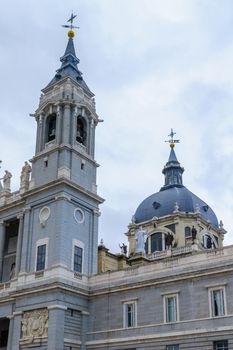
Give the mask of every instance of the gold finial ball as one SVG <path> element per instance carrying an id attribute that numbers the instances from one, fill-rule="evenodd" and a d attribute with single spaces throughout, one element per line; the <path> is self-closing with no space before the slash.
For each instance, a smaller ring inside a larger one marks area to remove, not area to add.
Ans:
<path id="1" fill-rule="evenodd" d="M 72 30 L 71 29 L 68 33 L 68 37 L 71 38 L 73 38 L 75 35 L 74 31 Z"/>
<path id="2" fill-rule="evenodd" d="M 172 142 L 170 145 L 171 148 L 174 148 L 175 146 L 174 142 L 173 144 Z"/>

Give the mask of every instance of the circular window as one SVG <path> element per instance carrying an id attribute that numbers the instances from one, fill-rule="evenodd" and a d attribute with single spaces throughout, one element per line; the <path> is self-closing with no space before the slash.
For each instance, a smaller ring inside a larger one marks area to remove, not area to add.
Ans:
<path id="1" fill-rule="evenodd" d="M 76 208 L 74 211 L 74 217 L 76 221 L 76 222 L 80 224 L 84 222 L 85 216 L 83 210 L 80 208 Z"/>

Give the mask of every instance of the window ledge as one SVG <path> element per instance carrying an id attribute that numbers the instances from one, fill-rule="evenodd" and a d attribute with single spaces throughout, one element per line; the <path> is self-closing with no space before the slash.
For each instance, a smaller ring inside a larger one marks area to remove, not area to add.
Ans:
<path id="1" fill-rule="evenodd" d="M 44 270 L 40 270 L 42 271 L 36 271 L 35 274 L 35 278 L 40 278 L 44 276 Z"/>

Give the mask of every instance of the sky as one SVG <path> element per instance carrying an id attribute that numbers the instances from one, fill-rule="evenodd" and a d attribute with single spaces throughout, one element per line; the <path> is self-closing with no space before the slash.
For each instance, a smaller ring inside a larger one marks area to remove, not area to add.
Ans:
<path id="1" fill-rule="evenodd" d="M 225 238 L 225 244 L 233 244 L 233 148 L 232 144 L 233 112 L 233 1 L 227 0 L 72 0 L 68 2 L 55 0 L 13 0 L 1 3 L 0 20 L 0 126 L 0 158 L 3 162 L 0 174 L 6 169 L 12 171 L 12 191 L 19 189 L 19 177 L 24 161 L 33 158 L 35 146 L 36 122 L 28 115 L 37 109 L 41 89 L 47 85 L 60 65 L 59 58 L 63 55 L 67 42 L 66 30 L 60 26 L 66 23 L 72 11 L 78 15 L 76 23 L 80 28 L 75 37 L 76 53 L 80 60 L 79 67 L 87 84 L 96 96 L 97 113 L 104 122 L 99 124 L 96 131 L 96 160 L 101 166 L 98 170 L 98 193 L 106 199 L 101 208 L 99 239 L 103 238 L 105 246 L 115 252 L 119 252 L 119 243 L 128 242 L 125 233 L 133 215 L 142 200 L 159 190 L 164 181 L 161 171 L 169 156 L 169 146 L 165 142 L 172 127 L 177 132 L 176 137 L 181 141 L 176 147 L 177 158 L 185 169 L 183 180 L 186 187 L 210 205 L 228 232 Z"/>

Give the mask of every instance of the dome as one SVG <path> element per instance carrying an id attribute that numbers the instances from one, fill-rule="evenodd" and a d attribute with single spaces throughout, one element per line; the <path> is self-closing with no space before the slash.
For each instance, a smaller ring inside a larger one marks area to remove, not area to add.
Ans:
<path id="1" fill-rule="evenodd" d="M 175 205 L 178 205 L 180 212 L 194 213 L 198 207 L 201 217 L 212 224 L 213 226 L 218 227 L 218 221 L 216 216 L 212 209 L 202 200 L 186 188 L 183 184 L 182 175 L 184 171 L 177 159 L 174 149 L 174 142 L 179 142 L 178 140 L 174 141 L 173 136 L 174 135 L 173 130 L 169 136 L 172 136 L 172 140 L 170 142 L 171 151 L 168 161 L 164 167 L 162 173 L 164 174 L 165 180 L 164 186 L 156 193 L 151 195 L 142 202 L 137 209 L 134 216 L 135 223 L 139 223 L 150 220 L 154 217 L 161 217 L 167 215 L 171 215 L 175 209 Z"/>
<path id="2" fill-rule="evenodd" d="M 154 217 L 160 217 L 172 214 L 174 211 L 175 203 L 177 203 L 179 207 L 179 212 L 188 212 L 194 213 L 198 205 L 200 214 L 205 220 L 209 222 L 216 227 L 218 227 L 218 221 L 216 216 L 213 210 L 202 200 L 190 191 L 184 186 L 180 187 L 173 186 L 173 187 L 165 189 L 153 194 L 147 198 L 140 204 L 135 213 L 135 223 L 140 223 L 144 221 L 150 220 Z"/>

